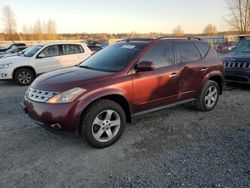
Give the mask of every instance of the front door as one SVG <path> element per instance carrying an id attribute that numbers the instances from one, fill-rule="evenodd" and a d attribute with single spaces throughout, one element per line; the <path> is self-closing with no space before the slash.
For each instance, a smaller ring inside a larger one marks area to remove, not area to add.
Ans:
<path id="1" fill-rule="evenodd" d="M 36 70 L 38 74 L 47 72 L 59 69 L 63 67 L 61 59 L 60 54 L 59 46 L 58 45 L 55 45 L 47 47 L 38 54 L 36 58 L 35 63 Z"/>
<path id="2" fill-rule="evenodd" d="M 168 42 L 168 43 L 159 44 L 154 46 L 145 53 L 140 59 L 138 63 L 144 61 L 149 61 L 154 63 L 156 69 L 154 71 L 146 72 L 136 72 L 132 74 L 133 88 L 133 105 L 135 113 L 149 109 L 160 107 L 171 102 L 176 101 L 178 93 L 179 75 L 179 70 L 178 65 L 175 64 L 175 56 L 173 47 L 172 43 Z"/>

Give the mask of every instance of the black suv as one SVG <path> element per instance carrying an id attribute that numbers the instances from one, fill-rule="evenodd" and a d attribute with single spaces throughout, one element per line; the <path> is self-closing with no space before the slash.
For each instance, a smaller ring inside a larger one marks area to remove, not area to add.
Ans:
<path id="1" fill-rule="evenodd" d="M 222 55 L 223 62 L 224 60 L 225 72 L 225 77 L 226 81 L 231 82 L 250 84 L 250 37 L 246 37 L 246 38 L 240 40 L 239 42 L 233 50 L 229 53 L 223 56 Z"/>

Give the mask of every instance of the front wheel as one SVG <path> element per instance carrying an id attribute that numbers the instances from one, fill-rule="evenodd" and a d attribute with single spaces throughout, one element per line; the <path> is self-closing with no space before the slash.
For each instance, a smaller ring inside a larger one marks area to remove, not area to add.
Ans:
<path id="1" fill-rule="evenodd" d="M 216 106 L 218 102 L 219 98 L 219 85 L 215 81 L 209 80 L 205 83 L 205 84 L 201 93 L 200 97 L 196 100 L 195 104 L 196 108 L 202 111 L 209 111 L 213 110 Z"/>
<path id="2" fill-rule="evenodd" d="M 22 69 L 17 69 L 19 70 L 15 71 L 14 76 L 14 80 L 16 84 L 23 86 L 30 85 L 33 81 L 35 78 L 35 76 L 33 72 L 29 69 L 25 68 L 20 68 Z"/>
<path id="3" fill-rule="evenodd" d="M 87 110 L 83 115 L 80 130 L 81 135 L 83 135 L 90 146 L 97 148 L 104 148 L 109 146 L 115 143 L 121 136 L 124 130 L 126 123 L 126 118 L 125 113 L 121 106 L 115 102 L 110 100 L 100 100 L 93 103 Z"/>

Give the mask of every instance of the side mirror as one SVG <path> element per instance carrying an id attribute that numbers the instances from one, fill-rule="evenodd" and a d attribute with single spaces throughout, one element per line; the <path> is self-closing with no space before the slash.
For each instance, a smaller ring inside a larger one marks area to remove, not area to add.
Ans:
<path id="1" fill-rule="evenodd" d="M 135 68 L 137 72 L 141 72 L 154 71 L 155 70 L 155 66 L 154 66 L 153 62 L 147 61 L 143 61 L 139 63 L 138 63 Z"/>
<path id="2" fill-rule="evenodd" d="M 45 54 L 44 53 L 40 53 L 38 56 L 38 58 L 45 58 Z"/>

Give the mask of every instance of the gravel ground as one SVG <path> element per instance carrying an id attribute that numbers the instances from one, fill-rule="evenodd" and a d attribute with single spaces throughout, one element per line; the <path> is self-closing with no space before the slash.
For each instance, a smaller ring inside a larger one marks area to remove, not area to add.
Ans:
<path id="1" fill-rule="evenodd" d="M 226 90 L 221 98 L 217 107 L 214 111 L 207 113 L 198 112 L 189 105 L 181 106 L 137 117 L 133 125 L 128 125 L 122 138 L 114 145 L 108 148 L 99 150 L 91 148 L 83 141 L 73 136 L 67 135 L 55 135 L 32 123 L 23 113 L 19 105 L 23 98 L 26 88 L 13 85 L 11 82 L 0 82 L 0 187 L 75 187 L 193 187 L 250 187 L 250 87 L 233 85 L 227 86 Z"/>

